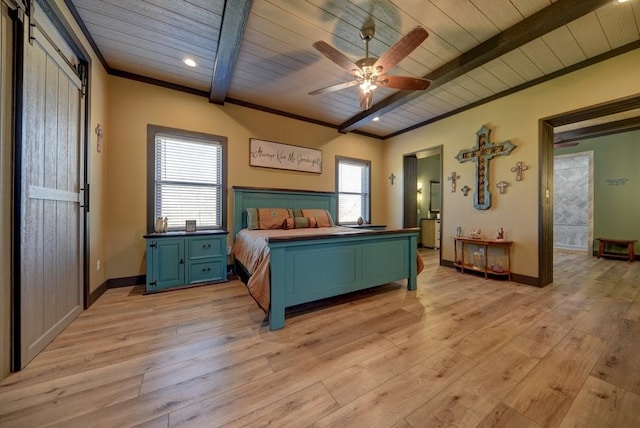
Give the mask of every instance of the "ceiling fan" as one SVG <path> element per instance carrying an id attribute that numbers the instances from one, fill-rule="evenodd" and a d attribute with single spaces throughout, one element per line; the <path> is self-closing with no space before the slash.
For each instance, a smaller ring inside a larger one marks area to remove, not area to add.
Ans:
<path id="1" fill-rule="evenodd" d="M 339 51 L 324 41 L 314 42 L 313 47 L 334 63 L 353 75 L 354 79 L 348 82 L 336 84 L 309 92 L 309 95 L 316 95 L 344 89 L 357 85 L 360 87 L 360 108 L 367 110 L 372 106 L 373 92 L 378 86 L 384 86 L 395 89 L 416 90 L 426 90 L 432 82 L 426 79 L 404 76 L 394 76 L 385 74 L 394 66 L 408 55 L 428 37 L 428 32 L 424 28 L 417 26 L 392 46 L 378 58 L 369 56 L 369 42 L 375 34 L 375 27 L 371 24 L 363 27 L 360 31 L 360 37 L 365 43 L 365 57 L 355 62 Z"/>

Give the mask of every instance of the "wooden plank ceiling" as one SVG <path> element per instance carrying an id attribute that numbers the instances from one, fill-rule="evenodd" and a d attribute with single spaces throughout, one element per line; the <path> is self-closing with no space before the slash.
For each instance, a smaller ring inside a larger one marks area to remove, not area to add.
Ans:
<path id="1" fill-rule="evenodd" d="M 206 96 L 214 103 L 230 102 L 281 113 L 332 126 L 344 133 L 350 131 L 387 138 L 564 73 L 640 47 L 640 0 L 619 4 L 610 0 L 239 0 L 66 0 L 92 40 L 109 72 L 166 85 Z M 325 41 L 355 61 L 365 56 L 365 48 L 358 31 L 368 19 L 375 24 L 375 35 L 369 46 L 371 56 L 378 57 L 414 27 L 420 25 L 428 30 L 430 37 L 392 69 L 389 74 L 429 78 L 434 81 L 427 91 L 399 91 L 381 87 L 374 91 L 374 106 L 362 112 L 359 107 L 358 87 L 312 96 L 308 92 L 323 87 L 352 80 L 351 75 L 327 59 L 311 46 L 315 41 Z M 194 59 L 198 65 L 190 69 L 182 61 L 188 57 Z"/>

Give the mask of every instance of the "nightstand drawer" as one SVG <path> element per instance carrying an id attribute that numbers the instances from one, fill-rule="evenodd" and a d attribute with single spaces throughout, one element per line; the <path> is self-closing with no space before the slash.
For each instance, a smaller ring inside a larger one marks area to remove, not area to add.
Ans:
<path id="1" fill-rule="evenodd" d="M 189 242 L 189 258 L 190 260 L 215 256 L 219 256 L 224 254 L 223 247 L 223 242 L 226 242 L 226 236 L 223 236 L 224 240 L 220 237 L 212 237 L 192 238 Z"/>
<path id="2" fill-rule="evenodd" d="M 203 282 L 218 281 L 225 279 L 226 271 L 226 265 L 224 262 L 224 258 L 218 257 L 217 258 L 205 259 L 189 264 L 189 283 L 192 284 Z"/>

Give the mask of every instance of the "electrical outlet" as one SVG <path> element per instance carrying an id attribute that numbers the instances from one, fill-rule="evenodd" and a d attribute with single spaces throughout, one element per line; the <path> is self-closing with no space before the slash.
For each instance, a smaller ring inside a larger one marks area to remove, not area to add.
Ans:
<path id="1" fill-rule="evenodd" d="M 101 268 L 101 260 L 98 259 L 96 263 L 96 269 L 98 272 Z"/>

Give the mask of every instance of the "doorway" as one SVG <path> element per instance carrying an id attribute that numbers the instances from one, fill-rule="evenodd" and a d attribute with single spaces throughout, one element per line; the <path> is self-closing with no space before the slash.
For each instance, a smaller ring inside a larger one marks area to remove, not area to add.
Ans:
<path id="1" fill-rule="evenodd" d="M 404 185 L 403 191 L 404 195 L 404 227 L 420 227 L 418 242 L 419 246 L 440 250 L 440 218 L 442 210 L 442 201 L 440 187 L 442 172 L 442 147 L 438 146 L 405 155 L 403 171 Z"/>

